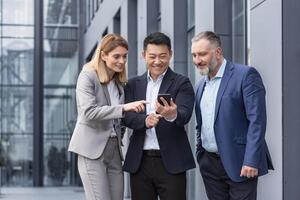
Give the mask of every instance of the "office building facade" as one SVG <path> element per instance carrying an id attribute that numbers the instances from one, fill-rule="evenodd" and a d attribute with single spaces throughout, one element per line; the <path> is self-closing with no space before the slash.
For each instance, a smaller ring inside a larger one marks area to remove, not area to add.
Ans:
<path id="1" fill-rule="evenodd" d="M 143 39 L 151 32 L 162 31 L 171 37 L 174 54 L 170 66 L 177 72 L 188 76 L 194 85 L 201 79 L 192 63 L 190 52 L 191 38 L 200 31 L 213 30 L 221 36 L 225 57 L 230 61 L 251 65 L 257 68 L 261 74 L 267 91 L 267 110 L 268 120 L 266 136 L 275 169 L 259 179 L 258 190 L 258 199 L 287 200 L 299 199 L 300 192 L 297 188 L 297 182 L 299 178 L 300 160 L 297 155 L 300 150 L 298 129 L 300 131 L 300 108 L 298 104 L 300 99 L 299 82 L 300 28 L 298 24 L 300 2 L 295 0 L 288 1 L 280 0 L 211 0 L 87 0 L 83 1 L 75 0 L 13 0 L 9 1 L 1 0 L 0 5 L 0 52 L 1 59 L 0 94 L 0 131 L 2 148 L 6 151 L 6 165 L 1 168 L 1 184 L 10 186 L 77 185 L 81 183 L 78 177 L 75 156 L 69 153 L 64 154 L 76 120 L 75 92 L 76 78 L 82 65 L 90 60 L 97 45 L 106 33 L 119 33 L 129 41 L 128 76 L 132 77 L 144 73 L 147 69 L 141 55 Z M 198 168 L 188 172 L 188 199 L 206 199 L 205 192 Z M 192 149 L 195 149 L 195 116 L 186 127 L 187 128 Z M 130 191 L 127 175 L 125 196 L 130 197 Z M 62 161 L 58 163 L 52 161 L 59 156 Z M 59 170 L 55 171 L 55 166 L 59 166 Z"/>

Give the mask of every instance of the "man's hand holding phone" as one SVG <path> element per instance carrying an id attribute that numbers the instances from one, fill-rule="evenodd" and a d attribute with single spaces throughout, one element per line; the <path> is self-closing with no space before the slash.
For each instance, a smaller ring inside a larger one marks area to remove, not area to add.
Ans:
<path id="1" fill-rule="evenodd" d="M 170 94 L 158 94 L 158 98 L 156 102 L 156 112 L 166 119 L 166 120 L 170 121 L 174 121 L 177 117 L 177 106 L 172 99 Z"/>

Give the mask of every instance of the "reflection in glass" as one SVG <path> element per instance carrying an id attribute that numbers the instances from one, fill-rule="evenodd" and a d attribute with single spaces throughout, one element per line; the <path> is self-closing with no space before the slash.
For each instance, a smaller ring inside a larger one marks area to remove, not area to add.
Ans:
<path id="1" fill-rule="evenodd" d="M 78 4 L 78 0 L 44 0 L 44 24 L 56 24 L 73 25 L 78 24 L 78 16 L 77 12 Z"/>
<path id="2" fill-rule="evenodd" d="M 75 125 L 75 115 L 76 117 L 75 108 L 75 87 L 62 87 L 60 88 L 50 88 L 45 89 L 44 100 L 44 156 L 45 160 L 44 164 L 45 168 L 44 184 L 57 186 L 62 185 L 69 185 L 71 177 L 70 176 L 70 168 L 74 168 L 74 166 L 71 166 L 70 157 L 70 153 L 67 152 L 67 149 L 70 137 Z"/>
<path id="3" fill-rule="evenodd" d="M 33 12 L 34 14 L 34 8 L 33 3 L 34 5 L 34 0 L 1 0 L 2 8 L 2 14 L 3 12 L 2 19 L 2 23 L 5 24 L 21 24 L 25 25 L 26 24 L 31 24 L 31 26 L 34 22 L 34 17 Z"/>
<path id="4" fill-rule="evenodd" d="M 74 128 L 76 118 L 75 93 L 75 87 L 78 71 L 78 39 L 77 8 L 78 0 L 60 0 L 50 1 L 44 0 L 44 10 L 47 10 L 44 17 L 46 23 L 44 25 L 44 186 L 51 186 L 70 185 L 75 174 L 71 171 L 75 169 L 70 153 L 67 150 L 69 140 Z"/>
<path id="5" fill-rule="evenodd" d="M 33 186 L 32 174 L 33 158 L 33 77 L 33 0 L 0 0 L 1 23 L 0 42 L 0 143 L 1 153 L 0 157 L 4 157 L 5 165 L 1 166 L 1 185 L 8 186 Z"/>
<path id="6" fill-rule="evenodd" d="M 33 84 L 33 39 L 4 39 L 2 38 L 1 70 L 0 81 L 1 84 L 15 84 L 19 85 L 28 84 Z"/>
<path id="7" fill-rule="evenodd" d="M 2 186 L 33 186 L 33 164 L 40 161 L 33 161 L 33 152 L 38 150 L 34 149 L 33 140 L 33 100 L 34 38 L 34 0 L 0 0 L 0 104 L 0 170 L 1 176 L 0 181 Z M 78 0 L 44 0 L 44 84 L 45 88 L 44 97 L 44 159 L 45 173 L 44 175 L 45 185 L 70 185 L 71 180 L 75 175 L 73 166 L 70 166 L 71 160 L 70 155 L 66 150 L 75 122 L 76 113 L 75 104 L 75 88 L 76 78 L 78 71 Z M 56 165 L 60 159 L 63 165 Z M 4 166 L 2 160 L 4 154 L 5 165 Z M 50 179 L 54 179 L 59 181 L 50 181 Z"/>
<path id="8" fill-rule="evenodd" d="M 33 153 L 32 136 L 33 127 L 32 118 L 33 120 L 32 112 L 33 108 L 32 91 L 32 87 L 23 87 L 19 86 L 15 87 L 11 86 L 1 86 L 1 91 L 0 106 L 1 110 L 0 114 L 1 140 L 1 144 L 5 151 L 6 166 L 1 167 L 1 184 L 7 186 L 28 186 L 32 185 L 32 164 L 33 160 L 32 157 Z"/>

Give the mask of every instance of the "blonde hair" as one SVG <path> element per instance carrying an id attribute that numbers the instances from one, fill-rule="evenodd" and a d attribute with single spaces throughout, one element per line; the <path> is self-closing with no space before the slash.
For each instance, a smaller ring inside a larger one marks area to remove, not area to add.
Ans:
<path id="1" fill-rule="evenodd" d="M 104 83 L 105 84 L 109 82 L 110 80 L 107 69 L 107 67 L 106 63 L 102 60 L 101 56 L 101 52 L 103 52 L 107 54 L 116 48 L 120 46 L 123 47 L 128 50 L 128 44 L 126 40 L 122 37 L 120 35 L 114 34 L 108 34 L 102 38 L 101 42 L 97 47 L 95 51 L 94 55 L 91 61 L 86 64 L 86 66 L 95 69 L 96 72 L 98 76 L 100 83 Z M 114 76 L 115 80 L 120 83 L 123 84 L 127 82 L 126 72 L 126 68 L 121 72 L 116 72 Z"/>

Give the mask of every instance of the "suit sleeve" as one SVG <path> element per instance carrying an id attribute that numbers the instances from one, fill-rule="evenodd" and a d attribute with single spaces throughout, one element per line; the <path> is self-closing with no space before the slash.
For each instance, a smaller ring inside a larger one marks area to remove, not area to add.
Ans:
<path id="1" fill-rule="evenodd" d="M 191 83 L 188 78 L 184 77 L 182 81 L 179 86 L 179 89 L 176 96 L 175 101 L 175 102 L 177 106 L 177 117 L 175 121 L 173 122 L 178 126 L 183 126 L 188 123 L 191 117 L 193 112 L 195 96 L 193 87 Z"/>
<path id="2" fill-rule="evenodd" d="M 78 78 L 77 87 L 76 86 L 77 103 L 79 107 L 83 110 L 83 114 L 88 121 L 107 120 L 122 118 L 123 114 L 123 105 L 110 106 L 108 105 L 100 106 L 97 104 L 95 90 L 94 91 L 95 86 L 93 81 L 92 79 L 87 72 L 81 72 Z"/>
<path id="3" fill-rule="evenodd" d="M 258 168 L 262 153 L 262 149 L 265 135 L 266 127 L 266 110 L 265 93 L 265 89 L 261 78 L 259 74 L 255 69 L 251 67 L 247 73 L 243 82 L 243 96 L 246 113 L 247 118 L 249 122 L 248 130 L 247 135 L 247 139 L 246 148 L 243 165 L 245 165 L 253 167 Z"/>
<path id="4" fill-rule="evenodd" d="M 123 125 L 134 130 L 146 130 L 147 128 L 145 124 L 145 120 L 147 116 L 145 113 L 127 112 L 126 111 L 124 117 L 123 121 Z M 132 83 L 133 82 L 129 83 L 124 87 L 125 97 L 125 103 L 136 101 L 138 99 L 135 99 L 133 87 L 134 87 L 134 82 Z"/>

